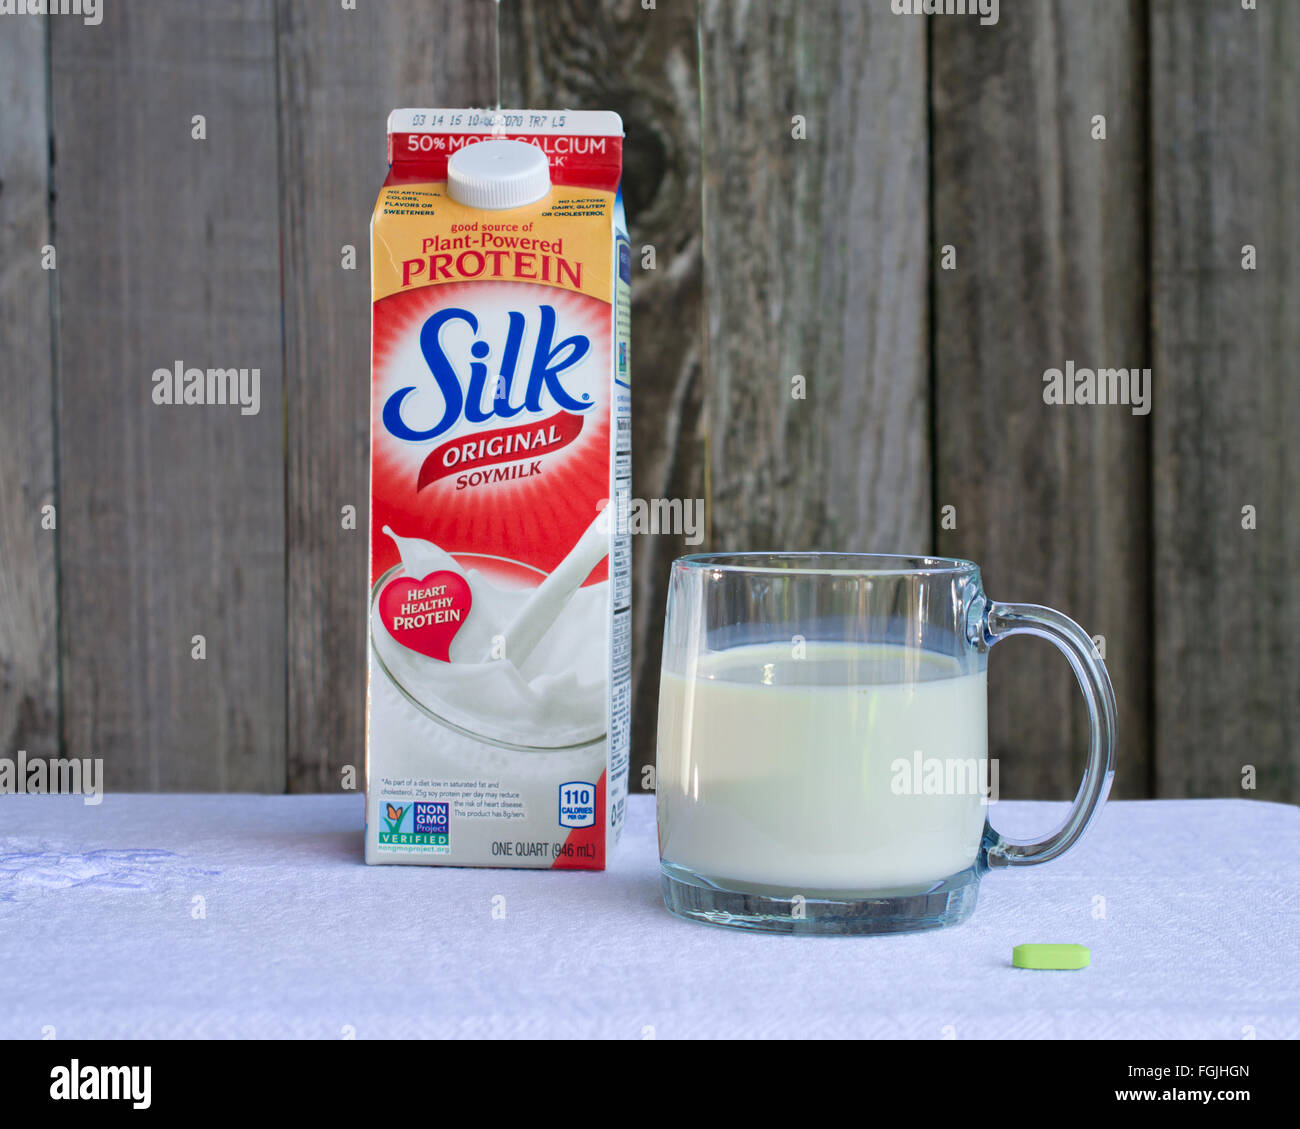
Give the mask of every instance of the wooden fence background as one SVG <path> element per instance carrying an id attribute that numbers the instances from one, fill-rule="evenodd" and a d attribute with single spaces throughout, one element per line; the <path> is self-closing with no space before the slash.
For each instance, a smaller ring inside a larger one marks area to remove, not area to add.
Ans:
<path id="1" fill-rule="evenodd" d="M 1300 3 L 1232 0 L 1002 0 L 996 26 L 968 16 L 898 16 L 879 0 L 411 0 L 168 0 L 105 0 L 99 27 L 72 17 L 0 17 L 0 755 L 102 756 L 109 789 L 329 791 L 362 759 L 368 336 L 367 223 L 384 170 L 384 117 L 391 106 L 495 104 L 616 108 L 627 122 L 626 191 L 634 248 L 654 245 L 657 265 L 634 278 L 636 496 L 707 498 L 709 547 L 933 551 L 976 558 L 995 597 L 1054 604 L 1103 637 L 1122 712 L 1117 796 L 1243 796 L 1300 801 L 1300 207 Z M 1071 796 L 1083 761 L 1084 720 L 1068 668 L 1042 643 L 1014 641 L 993 657 L 991 737 L 1006 795 Z M 665 574 L 681 538 L 636 538 L 635 767 L 651 761 Z M 151 372 L 179 361 L 262 369 L 261 413 L 173 412 L 150 403 Z M 1043 371 L 1075 364 L 1153 369 L 1153 411 L 1044 404 Z M 341 529 L 342 506 L 358 506 L 358 529 Z M 343 246 L 358 248 L 358 270 L 341 268 Z M 207 140 L 191 139 L 193 115 L 205 115 Z M 807 399 L 790 397 L 793 375 L 807 378 Z"/>

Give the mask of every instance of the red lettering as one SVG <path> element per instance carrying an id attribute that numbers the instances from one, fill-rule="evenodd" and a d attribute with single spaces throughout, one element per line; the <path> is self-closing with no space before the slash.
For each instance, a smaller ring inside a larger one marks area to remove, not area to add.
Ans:
<path id="1" fill-rule="evenodd" d="M 486 264 L 481 252 L 473 250 L 461 252 L 456 262 L 457 270 L 462 277 L 476 277 L 482 274 Z M 467 262 L 477 263 L 472 269 L 467 268 Z"/>
<path id="2" fill-rule="evenodd" d="M 403 262 L 403 287 L 410 285 L 412 278 L 423 274 L 425 269 L 425 261 L 422 259 L 411 259 Z"/>
<path id="3" fill-rule="evenodd" d="M 566 274 L 573 287 L 581 290 L 581 263 L 571 264 L 562 258 L 557 260 L 558 273 L 557 282 L 563 282 Z"/>

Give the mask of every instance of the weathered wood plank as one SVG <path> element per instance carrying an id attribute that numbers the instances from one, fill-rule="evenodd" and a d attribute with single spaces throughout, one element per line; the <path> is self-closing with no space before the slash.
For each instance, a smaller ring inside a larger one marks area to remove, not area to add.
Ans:
<path id="1" fill-rule="evenodd" d="M 1121 712 L 1116 796 L 1149 795 L 1149 419 L 1125 407 L 1045 404 L 1043 374 L 1073 361 L 1080 369 L 1149 367 L 1145 299 L 1145 123 L 1142 6 L 1104 1 L 1003 2 L 997 25 L 983 27 L 974 16 L 944 16 L 931 19 L 934 216 L 936 540 L 940 552 L 980 561 L 993 598 L 1053 605 L 1105 640 L 1105 655 Z M 999 646 L 990 663 L 990 750 L 1001 759 L 1001 787 L 1008 797 L 1072 798 L 1082 770 L 1086 737 L 1085 706 L 1067 666 L 1044 641 L 1016 641 Z M 1106 140 L 1093 139 L 1093 115 L 1105 115 Z M 944 506 L 955 506 L 956 529 L 944 529 Z M 943 247 L 955 249 L 956 269 L 944 270 Z"/>
<path id="2" fill-rule="evenodd" d="M 105 4 L 99 27 L 71 19 L 50 20 L 58 252 L 59 546 L 65 737 L 69 755 L 104 757 L 106 786 L 110 789 L 284 790 L 284 548 L 280 293 L 273 11 L 269 0 L 178 0 L 164 5 Z M 255 415 L 236 406 L 155 404 L 153 373 L 183 367 L 260 369 L 260 404 Z M 193 140 L 193 116 L 206 119 L 206 140 Z M 197 635 L 206 637 L 206 659 L 192 658 Z"/>
<path id="3" fill-rule="evenodd" d="M 385 172 L 385 116 L 393 107 L 413 105 L 484 105 L 496 102 L 496 5 L 479 0 L 456 0 L 438 5 L 437 19 L 421 0 L 369 1 L 350 11 L 313 0 L 282 0 L 278 9 L 281 153 L 283 186 L 288 542 L 288 790 L 336 790 L 344 767 L 354 766 L 357 787 L 363 782 L 365 690 L 365 622 L 369 392 L 369 218 Z M 344 269 L 344 246 L 355 248 L 354 269 Z M 355 507 L 355 523 L 344 529 L 343 507 Z"/>
<path id="4" fill-rule="evenodd" d="M 46 92 L 47 30 L 43 20 L 9 20 L 0 37 L 0 93 L 5 118 L 0 133 L 0 383 L 4 407 L 0 414 L 0 566 L 0 756 L 13 757 L 20 748 L 41 759 L 56 754 L 59 739 L 57 632 L 56 533 L 45 507 L 55 504 L 51 295 L 50 275 L 43 267 L 43 248 L 50 244 L 49 201 L 49 129 Z"/>
<path id="5" fill-rule="evenodd" d="M 1300 349 L 1296 296 L 1300 289 L 1300 71 L 1300 4 L 1266 4 L 1244 11 L 1239 3 L 1155 0 L 1151 10 L 1153 177 L 1155 564 L 1155 762 L 1158 793 L 1163 796 L 1243 796 L 1300 801 L 1300 595 L 1294 564 L 1300 557 L 1300 391 L 1295 372 Z M 1257 791 L 1241 791 L 1245 765 L 1257 770 Z M 1243 270 L 1245 245 L 1256 248 L 1257 270 Z M 1244 528 L 1245 506 L 1254 507 L 1256 528 Z"/>
<path id="6" fill-rule="evenodd" d="M 809 6 L 785 0 L 737 4 L 707 0 L 701 20 L 705 171 L 705 291 L 708 314 L 708 433 L 712 542 L 719 549 L 811 549 L 925 552 L 931 540 L 929 459 L 926 54 L 924 21 L 898 18 L 885 7 L 844 0 Z"/>
<path id="7" fill-rule="evenodd" d="M 661 0 L 653 11 L 623 0 L 586 0 L 561 7 L 542 0 L 503 0 L 501 7 L 501 80 L 503 105 L 614 109 L 622 115 L 626 132 L 624 190 L 633 255 L 632 365 L 634 390 L 633 441 L 633 491 L 636 499 L 700 499 L 704 498 L 704 468 L 699 427 L 702 398 L 700 131 L 695 0 Z M 632 721 L 631 787 L 644 785 L 646 767 L 653 764 L 660 660 L 668 567 L 673 558 L 702 546 L 689 544 L 687 529 L 634 537 Z M 647 248 L 653 248 L 653 269 L 648 269 Z"/>

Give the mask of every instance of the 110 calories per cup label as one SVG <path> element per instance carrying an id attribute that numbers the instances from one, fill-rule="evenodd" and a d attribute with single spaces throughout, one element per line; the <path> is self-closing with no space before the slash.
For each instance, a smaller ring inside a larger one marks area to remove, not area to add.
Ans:
<path id="1" fill-rule="evenodd" d="M 559 785 L 559 826 L 567 828 L 582 828 L 594 826 L 596 821 L 596 786 L 587 782 L 570 782 Z"/>

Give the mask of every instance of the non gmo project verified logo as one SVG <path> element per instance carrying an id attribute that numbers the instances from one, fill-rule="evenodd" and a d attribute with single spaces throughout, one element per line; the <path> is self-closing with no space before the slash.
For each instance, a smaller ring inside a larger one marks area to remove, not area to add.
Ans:
<path id="1" fill-rule="evenodd" d="M 403 806 L 396 806 L 391 803 L 386 804 L 385 830 L 379 832 L 379 844 L 384 845 L 445 847 L 449 845 L 449 803 L 414 803 Z M 403 832 L 402 827 L 409 812 L 412 816 L 411 830 Z"/>

